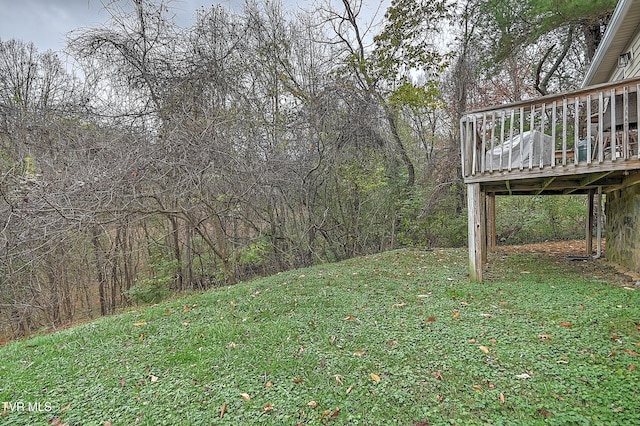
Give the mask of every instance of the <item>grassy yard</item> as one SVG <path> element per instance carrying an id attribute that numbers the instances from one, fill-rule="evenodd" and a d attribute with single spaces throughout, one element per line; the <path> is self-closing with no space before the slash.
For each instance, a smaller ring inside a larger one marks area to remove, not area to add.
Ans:
<path id="1" fill-rule="evenodd" d="M 401 250 L 276 275 L 95 321 L 78 327 L 0 347 L 0 401 L 5 402 L 0 424 L 107 425 L 208 425 L 212 424 L 317 425 L 466 425 L 477 424 L 640 425 L 640 291 L 613 283 L 611 271 L 592 268 L 581 274 L 570 262 L 533 254 L 502 254 L 492 259 L 485 283 L 470 284 L 467 279 L 467 253 L 463 250 Z"/>

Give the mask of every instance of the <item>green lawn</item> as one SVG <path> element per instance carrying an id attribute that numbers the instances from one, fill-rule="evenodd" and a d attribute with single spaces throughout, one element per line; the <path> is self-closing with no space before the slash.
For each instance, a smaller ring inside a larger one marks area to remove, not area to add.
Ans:
<path id="1" fill-rule="evenodd" d="M 487 273 L 488 283 L 470 284 L 467 279 L 467 253 L 463 250 L 401 250 L 271 276 L 99 320 L 75 328 L 14 343 L 0 349 L 0 400 L 5 402 L 0 424 L 140 425 L 243 424 L 288 425 L 351 424 L 355 425 L 476 424 L 640 425 L 640 291 L 613 284 L 609 272 L 592 269 L 582 276 L 571 263 L 533 254 L 495 256 Z"/>

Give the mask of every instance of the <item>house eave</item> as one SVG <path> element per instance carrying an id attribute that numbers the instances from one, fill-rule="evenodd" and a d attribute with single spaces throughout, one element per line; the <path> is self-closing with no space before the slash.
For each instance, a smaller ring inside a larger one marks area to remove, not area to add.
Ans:
<path id="1" fill-rule="evenodd" d="M 608 27 L 582 83 L 582 87 L 586 87 L 607 82 L 617 65 L 619 56 L 623 53 L 628 46 L 629 41 L 640 25 L 640 0 L 620 0 L 614 12 Z"/>

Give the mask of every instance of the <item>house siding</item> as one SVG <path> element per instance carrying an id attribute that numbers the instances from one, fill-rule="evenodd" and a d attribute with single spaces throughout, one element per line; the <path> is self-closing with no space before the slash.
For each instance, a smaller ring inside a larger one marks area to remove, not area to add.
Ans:
<path id="1" fill-rule="evenodd" d="M 615 81 L 640 76 L 640 32 L 637 31 L 628 46 L 622 53 L 631 52 L 631 63 L 624 68 L 615 68 L 609 77 L 609 81 Z"/>

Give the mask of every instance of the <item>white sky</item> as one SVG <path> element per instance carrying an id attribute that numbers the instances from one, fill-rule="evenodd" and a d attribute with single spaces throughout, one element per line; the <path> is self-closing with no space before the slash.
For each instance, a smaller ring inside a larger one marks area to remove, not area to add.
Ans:
<path id="1" fill-rule="evenodd" d="M 50 49 L 61 53 L 66 46 L 66 37 L 73 30 L 101 26 L 109 21 L 109 15 L 104 9 L 104 4 L 119 2 L 124 6 L 132 0 L 0 0 L 0 40 L 18 39 L 27 42 L 33 42 L 40 53 Z M 175 22 L 182 27 L 187 27 L 193 24 L 196 10 L 203 7 L 207 9 L 216 4 L 222 4 L 225 8 L 241 12 L 245 0 L 165 0 L 175 17 Z M 371 20 L 378 21 L 384 14 L 390 0 L 361 0 L 363 8 L 361 17 L 364 24 Z M 304 9 L 308 10 L 316 3 L 332 3 L 336 10 L 342 10 L 342 0 L 281 0 L 285 7 L 293 11 Z"/>
<path id="2" fill-rule="evenodd" d="M 33 42 L 38 50 L 43 52 L 49 49 L 57 51 L 61 51 L 65 46 L 67 33 L 75 29 L 98 26 L 108 21 L 109 16 L 103 8 L 103 3 L 107 4 L 112 0 L 0 0 L 0 39 L 4 41 L 14 38 L 29 42 Z M 176 22 L 183 27 L 191 24 L 196 10 L 200 7 L 208 8 L 213 4 L 222 4 L 229 8 L 234 8 L 242 4 L 244 0 L 174 0 L 169 4 L 176 16 Z"/>

